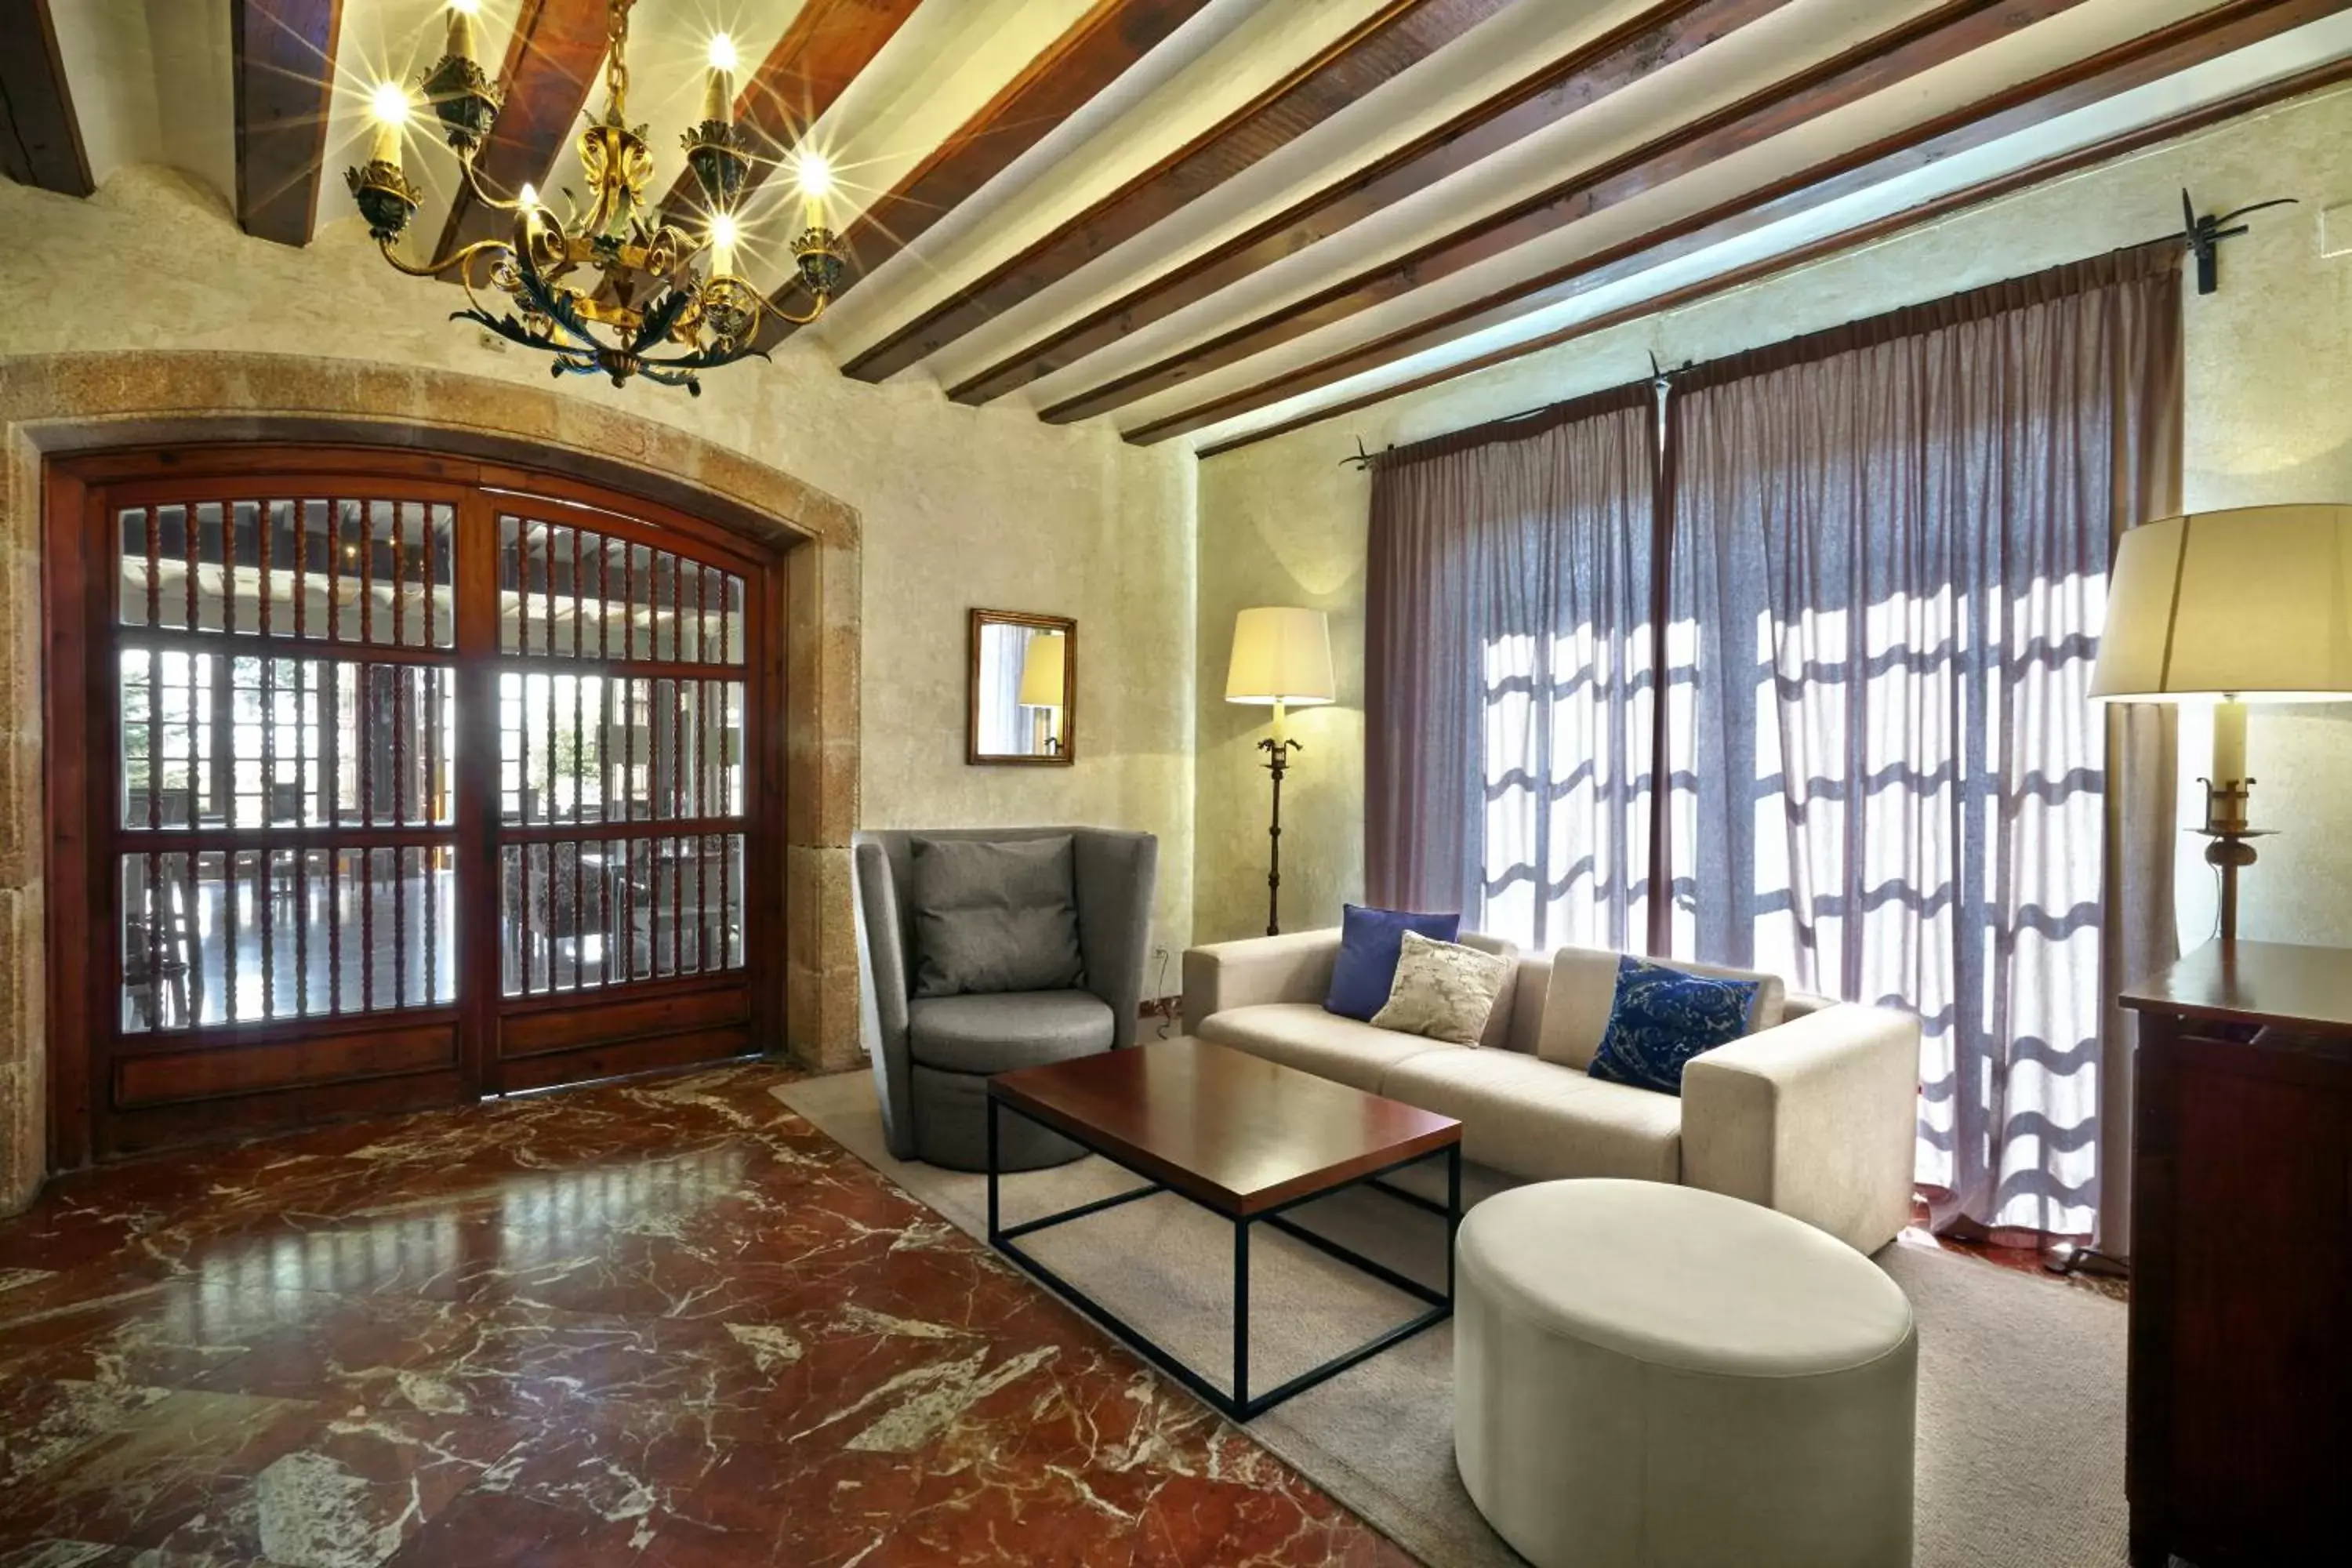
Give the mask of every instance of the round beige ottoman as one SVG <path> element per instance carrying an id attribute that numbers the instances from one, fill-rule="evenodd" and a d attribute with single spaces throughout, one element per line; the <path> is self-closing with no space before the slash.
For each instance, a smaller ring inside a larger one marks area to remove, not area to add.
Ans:
<path id="1" fill-rule="evenodd" d="M 1706 1191 L 1635 1181 L 1578 1179 L 1510 1189 L 1478 1205 L 1459 1227 L 1454 1335 L 1456 1464 L 1471 1498 L 1499 1534 L 1538 1568 L 1906 1568 L 1911 1563 L 1916 1338 L 1910 1304 L 1887 1275 L 1840 1240 L 1782 1214 Z"/>

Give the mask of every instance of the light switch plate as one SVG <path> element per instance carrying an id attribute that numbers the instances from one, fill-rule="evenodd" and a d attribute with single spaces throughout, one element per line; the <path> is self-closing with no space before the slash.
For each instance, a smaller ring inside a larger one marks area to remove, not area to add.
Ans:
<path id="1" fill-rule="evenodd" d="M 2319 228 L 2321 255 L 2326 258 L 2352 254 L 2352 202 L 2344 202 L 2324 208 L 2321 213 Z"/>

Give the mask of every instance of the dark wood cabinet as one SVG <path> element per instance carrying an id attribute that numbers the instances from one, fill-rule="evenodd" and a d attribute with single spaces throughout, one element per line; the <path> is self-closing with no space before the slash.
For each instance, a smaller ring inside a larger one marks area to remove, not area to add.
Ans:
<path id="1" fill-rule="evenodd" d="M 2203 1568 L 2335 1562 L 2352 1535 L 2352 951 L 2243 942 L 2210 943 L 2120 998 L 2138 1017 L 2126 1475 L 2134 1568 L 2162 1568 L 2173 1553 Z"/>

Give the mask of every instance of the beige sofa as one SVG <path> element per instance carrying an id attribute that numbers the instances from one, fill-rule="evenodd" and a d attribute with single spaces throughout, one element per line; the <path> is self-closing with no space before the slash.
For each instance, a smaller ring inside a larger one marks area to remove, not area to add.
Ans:
<path id="1" fill-rule="evenodd" d="M 1522 1182 L 1606 1175 L 1685 1184 L 1742 1198 L 1801 1218 L 1868 1253 L 1892 1239 L 1909 1219 L 1913 1183 L 1920 1026 L 1910 1015 L 1785 991 L 1777 978 L 1691 963 L 1692 970 L 1761 979 L 1756 1032 L 1690 1061 L 1680 1098 L 1590 1078 L 1584 1071 L 1605 1027 L 1613 997 L 1618 954 L 1587 948 L 1520 957 L 1479 1047 L 1381 1030 L 1323 1010 L 1340 933 L 1328 930 L 1193 947 L 1184 956 L 1184 1021 L 1190 1034 L 1461 1120 L 1471 1195 Z M 1464 941 L 1498 952 L 1486 938 Z"/>

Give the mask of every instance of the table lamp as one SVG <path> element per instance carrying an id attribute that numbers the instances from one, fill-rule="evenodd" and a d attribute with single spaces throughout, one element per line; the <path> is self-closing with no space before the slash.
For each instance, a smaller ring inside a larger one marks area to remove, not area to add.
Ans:
<path id="1" fill-rule="evenodd" d="M 1241 610 L 1236 618 L 1226 689 L 1228 702 L 1273 707 L 1271 734 L 1256 742 L 1267 753 L 1272 789 L 1267 935 L 1279 934 L 1278 908 L 1281 788 L 1290 750 L 1303 749 L 1301 742 L 1283 735 L 1286 707 L 1329 704 L 1337 695 L 1325 613 L 1297 607 L 1256 607 Z"/>
<path id="2" fill-rule="evenodd" d="M 1034 738 L 1041 750 L 1048 753 L 1060 751 L 1062 737 L 1055 731 L 1066 697 L 1067 640 L 1064 633 L 1040 632 L 1029 637 L 1024 652 L 1017 701 L 1021 706 L 1040 710 L 1042 733 Z"/>
<path id="3" fill-rule="evenodd" d="M 2211 704 L 2214 759 L 2206 784 L 2206 858 L 2221 874 L 2221 940 L 2237 938 L 2237 872 L 2257 858 L 2251 839 L 2268 834 L 2250 826 L 2245 705 L 2251 701 L 2302 702 L 2352 700 L 2352 505 L 2274 505 L 2197 513 L 2154 521 L 2126 533 L 2116 552 L 2109 583 L 2106 620 L 2089 693 L 2095 700 Z"/>

